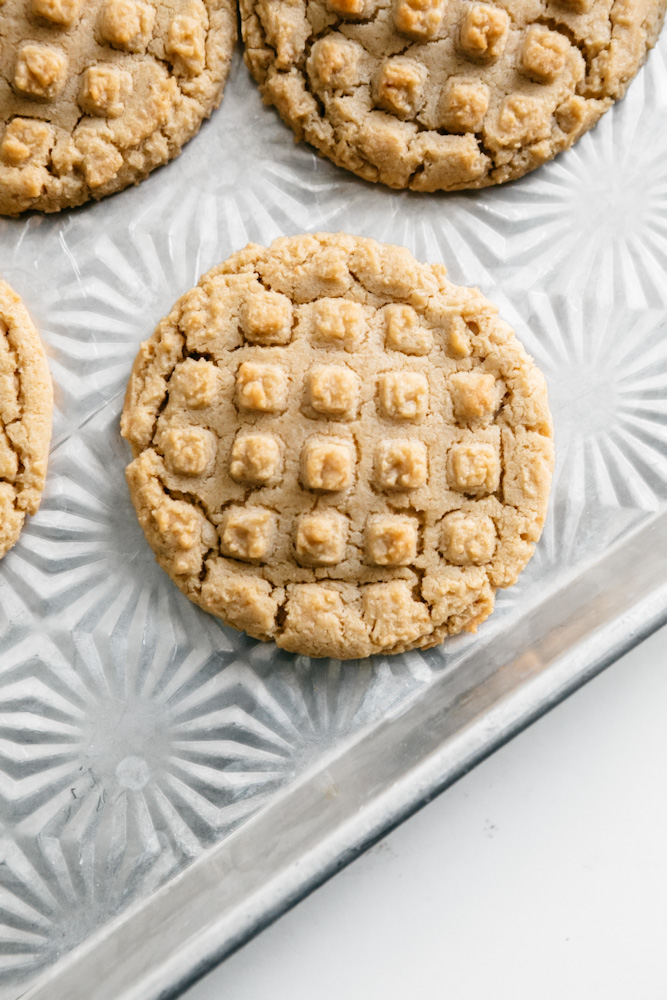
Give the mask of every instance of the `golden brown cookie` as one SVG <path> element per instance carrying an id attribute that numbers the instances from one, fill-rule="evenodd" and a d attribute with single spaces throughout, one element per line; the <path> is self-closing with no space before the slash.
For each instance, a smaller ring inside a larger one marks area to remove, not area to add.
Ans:
<path id="1" fill-rule="evenodd" d="M 236 8 L 231 0 L 0 0 L 0 214 L 14 215 L 31 208 L 51 212 L 103 197 L 142 180 L 151 170 L 176 156 L 220 101 L 236 38 Z"/>
<path id="2" fill-rule="evenodd" d="M 135 453 L 126 473 L 137 515 L 160 564 L 188 597 L 236 628 L 302 654 L 348 658 L 430 646 L 463 629 L 472 630 L 492 612 L 495 589 L 512 585 L 534 550 L 546 513 L 553 461 L 552 427 L 544 378 L 495 309 L 477 290 L 451 285 L 442 265 L 421 265 L 404 249 L 353 236 L 320 234 L 278 239 L 268 249 L 252 244 L 204 276 L 176 305 L 139 350 L 127 391 L 121 429 Z"/>
<path id="3" fill-rule="evenodd" d="M 623 93 L 658 37 L 667 0 L 500 0 L 488 3 L 475 0 L 240 0 L 247 62 L 267 103 L 273 103 L 294 132 L 330 159 L 366 179 L 394 187 L 428 191 L 483 187 L 520 177 L 573 144 Z"/>
<path id="4" fill-rule="evenodd" d="M 0 281 L 0 558 L 17 542 L 26 516 L 37 512 L 44 487 L 51 434 L 53 393 L 51 380 L 42 344 L 29 316 L 20 299 L 5 282 Z"/>

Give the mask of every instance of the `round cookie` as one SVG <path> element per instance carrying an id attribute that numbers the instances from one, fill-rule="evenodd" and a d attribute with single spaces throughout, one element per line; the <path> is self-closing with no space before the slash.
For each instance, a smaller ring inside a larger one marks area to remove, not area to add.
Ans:
<path id="1" fill-rule="evenodd" d="M 103 197 L 145 178 L 150 171 L 176 156 L 220 101 L 236 38 L 236 8 L 233 0 L 0 0 L 0 214 L 15 215 L 29 209 L 51 212 Z"/>
<path id="2" fill-rule="evenodd" d="M 188 597 L 232 626 L 296 652 L 344 659 L 434 645 L 449 633 L 474 629 L 493 611 L 495 588 L 511 586 L 532 554 L 546 515 L 553 460 L 552 426 L 544 378 L 495 309 L 477 290 L 451 285 L 443 266 L 419 264 L 406 249 L 342 234 L 279 238 L 268 249 L 252 244 L 204 276 L 176 305 L 141 347 L 128 385 L 121 428 L 135 455 L 126 472 L 137 516 L 161 566 Z"/>
<path id="3" fill-rule="evenodd" d="M 247 62 L 267 103 L 274 104 L 287 124 L 325 156 L 362 177 L 394 187 L 426 191 L 478 188 L 518 178 L 572 145 L 624 92 L 659 35 L 667 0 L 331 0 L 240 0 Z"/>
<path id="4" fill-rule="evenodd" d="M 44 487 L 51 434 L 53 393 L 51 380 L 42 344 L 31 320 L 20 299 L 5 282 L 0 281 L 0 558 L 17 542 L 26 517 L 37 512 Z"/>

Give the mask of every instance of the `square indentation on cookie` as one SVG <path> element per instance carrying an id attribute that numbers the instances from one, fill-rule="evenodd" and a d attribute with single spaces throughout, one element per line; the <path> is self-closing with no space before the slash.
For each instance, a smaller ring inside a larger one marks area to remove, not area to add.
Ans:
<path id="1" fill-rule="evenodd" d="M 302 482 L 307 489 L 331 492 L 346 490 L 352 484 L 354 467 L 353 446 L 349 441 L 327 437 L 312 437 L 305 443 L 302 453 Z"/>
<path id="2" fill-rule="evenodd" d="M 99 64 L 88 68 L 84 71 L 79 98 L 79 103 L 82 110 L 89 114 L 104 117 L 113 118 L 120 117 L 124 110 L 124 101 L 132 91 L 133 83 L 131 74 L 112 64 Z"/>
<path id="3" fill-rule="evenodd" d="M 237 481 L 257 485 L 264 485 L 277 482 L 282 468 L 282 460 L 281 449 L 278 439 L 269 434 L 256 434 L 242 433 L 237 436 L 231 449 L 230 475 Z"/>
<path id="4" fill-rule="evenodd" d="M 396 28 L 399 32 L 417 40 L 426 41 L 435 37 L 441 25 L 447 3 L 447 0 L 394 0 L 394 20 Z"/>
<path id="5" fill-rule="evenodd" d="M 460 47 L 465 55 L 472 60 L 485 63 L 496 60 L 502 53 L 506 43 L 509 27 L 509 16 L 505 10 L 486 4 L 474 4 L 466 13 L 461 23 L 459 42 Z"/>
<path id="6" fill-rule="evenodd" d="M 315 413 L 332 419 L 343 420 L 353 419 L 356 415 L 359 401 L 360 389 L 359 377 L 352 371 L 343 365 L 316 365 L 311 368 L 306 377 L 306 405 Z"/>
<path id="7" fill-rule="evenodd" d="M 488 86 L 477 80 L 461 77 L 451 77 L 444 86 L 439 107 L 439 120 L 442 126 L 452 133 L 461 134 L 480 131 L 489 106 L 490 94 Z"/>
<path id="8" fill-rule="evenodd" d="M 78 18 L 81 7 L 82 0 L 32 0 L 32 10 L 35 15 L 44 19 L 54 25 L 67 28 L 71 27 Z"/>
<path id="9" fill-rule="evenodd" d="M 498 111 L 497 119 L 498 141 L 509 147 L 514 147 L 523 142 L 535 142 L 547 136 L 551 127 L 551 110 L 548 104 L 540 97 L 517 92 L 509 95 L 503 100 Z"/>
<path id="10" fill-rule="evenodd" d="M 215 364 L 204 359 L 187 358 L 176 366 L 169 382 L 169 396 L 183 403 L 190 408 L 197 409 L 209 407 L 215 402 L 219 389 L 220 374 Z"/>
<path id="11" fill-rule="evenodd" d="M 495 526 L 491 518 L 487 515 L 470 511 L 466 512 L 459 510 L 446 514 L 441 523 L 441 550 L 446 560 L 455 565 L 482 565 L 488 563 L 493 556 L 497 539 Z"/>
<path id="12" fill-rule="evenodd" d="M 300 564 L 310 566 L 331 566 L 337 564 L 344 560 L 347 536 L 347 519 L 334 511 L 314 511 L 301 515 L 298 519 L 295 536 L 295 550 L 297 559 Z"/>
<path id="13" fill-rule="evenodd" d="M 233 507 L 224 512 L 219 529 L 221 552 L 226 556 L 244 561 L 263 562 L 270 556 L 274 543 L 276 523 L 276 515 L 265 507 Z"/>
<path id="14" fill-rule="evenodd" d="M 292 335 L 293 309 L 291 301 L 283 294 L 271 291 L 259 291 L 249 295 L 241 307 L 240 320 L 242 331 L 246 340 L 261 345 L 284 345 L 290 342 Z"/>
<path id="15" fill-rule="evenodd" d="M 0 144 L 0 158 L 3 163 L 12 166 L 20 166 L 28 162 L 45 164 L 54 139 L 54 130 L 52 126 L 44 122 L 21 118 L 15 118 L 8 124 Z"/>
<path id="16" fill-rule="evenodd" d="M 68 62 L 65 52 L 51 46 L 28 42 L 20 47 L 15 67 L 14 84 L 16 90 L 30 97 L 42 100 L 53 100 L 62 90 L 67 80 Z"/>
<path id="17" fill-rule="evenodd" d="M 380 442 L 376 449 L 375 468 L 378 485 L 385 491 L 415 490 L 426 483 L 428 474 L 426 445 L 422 441 L 411 439 L 389 439 Z"/>
<path id="18" fill-rule="evenodd" d="M 433 334 L 429 329 L 421 325 L 419 317 L 414 309 L 408 305 L 392 304 L 383 308 L 386 329 L 385 344 L 387 349 L 398 351 L 410 355 L 423 356 L 428 354 L 433 346 Z"/>
<path id="19" fill-rule="evenodd" d="M 166 51 L 177 74 L 187 76 L 194 76 L 203 72 L 206 65 L 206 28 L 203 18 L 203 9 L 194 14 L 178 14 L 172 20 L 169 26 Z"/>
<path id="20" fill-rule="evenodd" d="M 499 488 L 500 466 L 498 451 L 494 444 L 485 441 L 465 440 L 453 445 L 449 450 L 447 458 L 447 475 L 450 488 L 457 491 L 476 496 L 494 493 Z"/>
<path id="21" fill-rule="evenodd" d="M 343 349 L 351 353 L 358 348 L 366 337 L 367 327 L 362 305 L 350 300 L 334 298 L 322 298 L 312 306 L 313 332 L 313 345 L 319 347 Z"/>
<path id="22" fill-rule="evenodd" d="M 366 555 L 369 562 L 375 565 L 393 567 L 410 565 L 417 556 L 418 526 L 416 518 L 400 515 L 382 514 L 372 516 L 366 528 Z"/>
<path id="23" fill-rule="evenodd" d="M 477 423 L 486 423 L 493 418 L 500 402 L 500 394 L 498 385 L 494 376 L 489 373 L 472 371 L 455 373 L 448 379 L 447 384 L 452 400 L 454 415 L 457 421 L 462 424 Z"/>
<path id="24" fill-rule="evenodd" d="M 427 75 L 427 67 L 413 59 L 403 57 L 396 57 L 388 60 L 381 66 L 374 80 L 374 95 L 376 104 L 402 119 L 414 117 L 424 104 Z"/>
<path id="25" fill-rule="evenodd" d="M 197 511 L 184 502 L 165 498 L 163 503 L 153 512 L 155 525 L 162 538 L 167 549 L 174 548 L 186 552 L 194 549 L 201 537 L 201 522 Z M 188 560 L 182 562 L 183 570 L 187 572 Z"/>
<path id="26" fill-rule="evenodd" d="M 360 78 L 360 61 L 365 52 L 359 44 L 340 35 L 319 39 L 313 44 L 310 56 L 307 62 L 307 71 L 314 87 L 319 90 L 349 93 L 362 82 Z"/>
<path id="27" fill-rule="evenodd" d="M 267 364 L 247 361 L 240 364 L 236 377 L 237 399 L 239 406 L 244 409 L 270 413 L 277 413 L 282 412 L 287 408 L 288 380 L 285 370 L 279 365 Z"/>
<path id="28" fill-rule="evenodd" d="M 213 465 L 217 449 L 217 438 L 211 431 L 205 428 L 193 426 L 168 428 L 159 435 L 165 459 L 168 469 L 177 475 L 188 476 L 200 476 L 206 473 Z"/>
<path id="29" fill-rule="evenodd" d="M 155 7 L 141 0 L 106 0 L 101 12 L 100 23 L 100 33 L 103 40 L 116 48 L 135 53 L 144 52 L 150 40 L 155 20 Z"/>
<path id="30" fill-rule="evenodd" d="M 535 82 L 544 84 L 553 82 L 563 70 L 567 53 L 570 47 L 568 39 L 560 33 L 539 25 L 533 25 L 527 30 L 524 40 L 521 53 L 521 72 Z"/>
<path id="31" fill-rule="evenodd" d="M 378 393 L 381 411 L 384 416 L 392 420 L 417 422 L 423 418 L 428 409 L 428 383 L 425 375 L 417 372 L 388 372 L 379 376 L 378 383 Z"/>

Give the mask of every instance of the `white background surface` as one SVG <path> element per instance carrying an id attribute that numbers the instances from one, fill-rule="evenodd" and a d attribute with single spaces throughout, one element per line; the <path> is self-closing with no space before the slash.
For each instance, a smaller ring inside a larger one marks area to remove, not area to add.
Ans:
<path id="1" fill-rule="evenodd" d="M 186 1000 L 491 1000 L 666 1000 L 667 984 L 667 628 L 663 629 L 469 774 L 186 993 Z"/>

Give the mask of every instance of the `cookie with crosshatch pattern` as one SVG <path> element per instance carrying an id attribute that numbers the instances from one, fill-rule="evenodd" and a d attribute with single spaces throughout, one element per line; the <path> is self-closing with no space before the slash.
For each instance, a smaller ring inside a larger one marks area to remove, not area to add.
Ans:
<path id="1" fill-rule="evenodd" d="M 176 156 L 220 101 L 237 34 L 235 0 L 0 0 L 0 214 L 16 215 L 31 208 L 51 212 L 102 197 L 143 179 L 151 170 Z"/>
<path id="2" fill-rule="evenodd" d="M 296 135 L 341 166 L 365 178 L 395 187 L 427 191 L 477 188 L 518 178 L 573 144 L 621 96 L 659 36 L 667 0 L 311 0 L 240 0 L 246 61 L 267 103 L 273 104 Z"/>
<path id="3" fill-rule="evenodd" d="M 435 645 L 450 633 L 475 629 L 493 610 L 495 589 L 512 585 L 531 556 L 545 519 L 553 462 L 552 426 L 544 378 L 493 306 L 476 290 L 450 284 L 444 266 L 420 264 L 406 249 L 344 234 L 279 238 L 268 248 L 251 244 L 208 273 L 175 306 L 139 350 L 127 390 L 121 428 L 135 455 L 126 472 L 137 516 L 160 564 L 188 597 L 235 628 L 303 654 L 349 658 Z"/>

